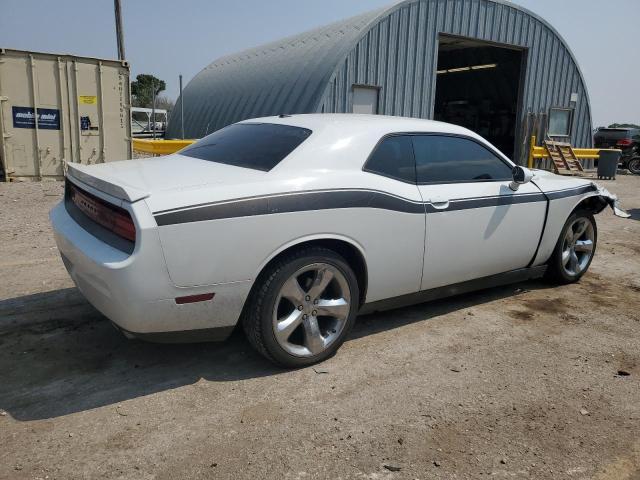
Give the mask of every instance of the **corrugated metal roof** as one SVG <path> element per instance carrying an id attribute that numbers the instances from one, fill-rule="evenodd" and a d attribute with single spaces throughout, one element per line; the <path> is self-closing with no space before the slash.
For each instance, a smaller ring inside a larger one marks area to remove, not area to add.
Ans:
<path id="1" fill-rule="evenodd" d="M 546 111 L 551 106 L 569 107 L 571 93 L 577 93 L 579 100 L 575 106 L 572 139 L 579 146 L 591 146 L 591 114 L 587 91 L 581 72 L 570 49 L 554 28 L 538 16 L 515 4 L 498 0 L 407 0 L 400 3 L 260 47 L 219 59 L 200 72 L 187 86 L 184 92 L 185 135 L 194 139 L 242 119 L 285 113 L 350 112 L 354 83 L 381 86 L 379 109 L 380 114 L 433 118 L 439 34 L 459 36 L 519 47 L 526 51 L 526 67 L 522 89 L 522 113 Z M 179 135 L 179 117 L 174 115 L 168 126 L 168 136 Z"/>
<path id="2" fill-rule="evenodd" d="M 380 85 L 379 114 L 432 118 L 435 101 L 439 36 L 441 34 L 480 40 L 522 48 L 526 53 L 526 64 L 523 78 L 520 123 L 528 112 L 547 112 L 550 107 L 571 107 L 571 93 L 578 93 L 570 139 L 577 146 L 592 147 L 592 127 L 590 105 L 586 86 L 578 65 L 570 49 L 554 28 L 537 15 L 515 4 L 491 0 L 408 0 L 388 9 L 374 22 L 337 67 L 316 110 L 326 112 L 346 112 L 350 110 L 353 92 L 351 86 L 355 84 Z M 517 149 L 514 159 L 522 161 L 526 148 L 522 142 Z M 521 139 L 521 131 L 516 131 L 516 138 Z"/>
<path id="3" fill-rule="evenodd" d="M 312 111 L 325 88 L 331 74 L 369 25 L 385 8 L 369 12 L 310 31 L 215 60 L 192 79 L 184 90 L 185 134 L 188 138 L 198 138 L 234 122 L 249 118 L 284 113 L 300 113 Z M 179 121 L 173 120 L 168 127 L 168 136 L 178 136 L 180 128 Z"/>

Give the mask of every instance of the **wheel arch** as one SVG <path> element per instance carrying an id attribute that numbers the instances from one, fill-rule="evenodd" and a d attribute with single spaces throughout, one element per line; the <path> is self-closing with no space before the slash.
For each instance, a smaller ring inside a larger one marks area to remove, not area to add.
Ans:
<path id="1" fill-rule="evenodd" d="M 315 235 L 296 239 L 281 246 L 262 262 L 256 272 L 253 285 L 249 294 L 247 301 L 251 296 L 255 287 L 259 282 L 261 275 L 274 263 L 283 256 L 300 249 L 314 246 L 323 247 L 334 251 L 342 256 L 353 270 L 357 280 L 360 293 L 359 303 L 361 307 L 366 299 L 366 295 L 368 284 L 368 272 L 364 248 L 357 242 L 351 238 L 338 235 L 328 234 L 323 235 Z"/>
<path id="2" fill-rule="evenodd" d="M 575 212 L 579 210 L 585 210 L 590 212 L 595 215 L 601 212 L 609 205 L 609 201 L 604 197 L 596 194 L 587 197 L 580 200 L 570 212 L 569 216 Z"/>

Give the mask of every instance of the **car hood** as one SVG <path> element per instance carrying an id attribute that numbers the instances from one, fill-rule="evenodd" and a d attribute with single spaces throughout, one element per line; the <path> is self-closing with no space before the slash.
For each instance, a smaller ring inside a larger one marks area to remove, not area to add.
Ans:
<path id="1" fill-rule="evenodd" d="M 534 175 L 533 180 L 543 191 L 548 192 L 557 190 L 580 187 L 592 184 L 591 180 L 578 177 L 566 176 L 559 175 L 549 171 L 536 169 L 531 170 Z"/>

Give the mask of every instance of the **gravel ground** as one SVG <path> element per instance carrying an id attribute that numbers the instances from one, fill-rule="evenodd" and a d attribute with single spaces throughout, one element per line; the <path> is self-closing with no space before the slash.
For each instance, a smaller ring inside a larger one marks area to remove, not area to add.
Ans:
<path id="1" fill-rule="evenodd" d="M 530 282 L 360 318 L 350 338 L 334 358 L 316 367 L 292 371 L 277 370 L 253 352 L 239 332 L 223 344 L 158 345 L 126 340 L 74 289 L 57 254 L 46 213 L 62 195 L 61 183 L 0 184 L 0 479 L 80 479 L 289 478 L 462 479 L 470 478 L 599 479 L 640 479 L 640 178 L 621 174 L 616 181 L 601 182 L 620 196 L 634 218 L 621 220 L 607 211 L 599 216 L 600 243 L 590 271 L 579 284 L 559 288 L 540 282 Z"/>

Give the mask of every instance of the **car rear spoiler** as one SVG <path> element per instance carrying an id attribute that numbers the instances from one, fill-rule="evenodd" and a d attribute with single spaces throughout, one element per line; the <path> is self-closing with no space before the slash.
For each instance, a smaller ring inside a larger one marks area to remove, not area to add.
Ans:
<path id="1" fill-rule="evenodd" d="M 102 174 L 99 170 L 80 164 L 67 163 L 67 175 L 100 191 L 115 197 L 132 203 L 140 200 L 149 197 L 150 193 L 128 185 L 123 184 L 121 180 L 112 179 L 107 175 Z"/>

